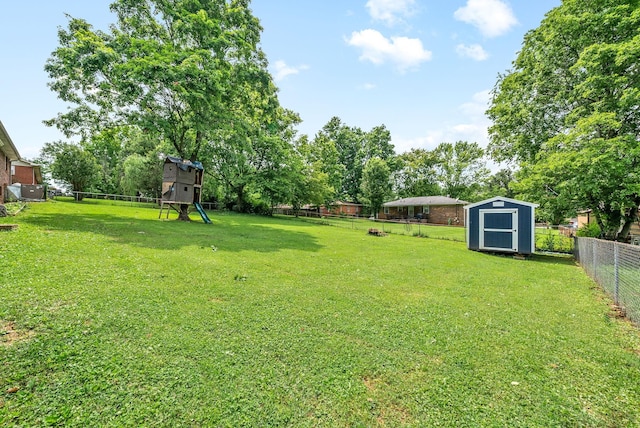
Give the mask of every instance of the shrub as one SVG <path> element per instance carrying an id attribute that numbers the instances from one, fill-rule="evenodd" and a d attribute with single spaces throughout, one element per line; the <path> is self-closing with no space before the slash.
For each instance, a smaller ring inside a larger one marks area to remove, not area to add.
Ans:
<path id="1" fill-rule="evenodd" d="M 590 224 L 586 224 L 578 229 L 576 233 L 578 237 L 591 237 L 596 238 L 601 236 L 601 230 L 597 223 L 591 223 Z"/>

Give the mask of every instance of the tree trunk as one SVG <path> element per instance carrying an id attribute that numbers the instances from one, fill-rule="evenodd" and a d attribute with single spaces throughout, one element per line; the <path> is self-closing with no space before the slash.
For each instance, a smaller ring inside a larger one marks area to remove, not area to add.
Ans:
<path id="1" fill-rule="evenodd" d="M 188 213 L 189 205 L 187 204 L 180 204 L 180 207 L 178 219 L 180 221 L 191 221 L 189 217 L 189 211 Z"/>
<path id="2" fill-rule="evenodd" d="M 628 214 L 624 216 L 624 224 L 617 237 L 617 241 L 626 242 L 628 236 L 632 225 L 636 221 L 638 213 L 638 207 L 634 207 L 630 209 Z"/>
<path id="3" fill-rule="evenodd" d="M 237 198 L 237 206 L 238 212 L 243 213 L 245 208 L 244 205 L 244 186 L 239 186 L 236 188 Z"/>

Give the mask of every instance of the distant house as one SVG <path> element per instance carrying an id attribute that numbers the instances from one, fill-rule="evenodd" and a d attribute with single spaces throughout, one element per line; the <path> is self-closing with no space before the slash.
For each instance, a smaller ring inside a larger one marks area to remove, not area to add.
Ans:
<path id="1" fill-rule="evenodd" d="M 277 214 L 295 216 L 314 217 L 318 217 L 320 216 L 318 207 L 314 205 L 308 204 L 303 205 L 296 211 L 292 205 L 281 204 L 276 206 L 272 210 L 273 214 Z"/>
<path id="2" fill-rule="evenodd" d="M 587 209 L 589 210 L 583 210 L 578 212 L 577 215 L 577 227 L 580 228 L 590 224 L 596 223 L 596 219 L 591 209 Z"/>
<path id="3" fill-rule="evenodd" d="M 7 188 L 11 183 L 11 165 L 13 161 L 19 160 L 20 156 L 16 148 L 1 121 L 0 122 L 0 204 L 4 203 L 7 195 Z"/>
<path id="4" fill-rule="evenodd" d="M 356 217 L 362 215 L 363 205 L 361 204 L 347 202 L 337 201 L 329 206 L 320 206 L 320 215 L 324 216 L 329 215 L 337 215 L 352 216 Z"/>
<path id="5" fill-rule="evenodd" d="M 414 197 L 401 199 L 389 202 L 383 204 L 382 212 L 379 213 L 378 218 L 385 220 L 398 220 L 421 221 L 434 224 L 453 225 L 465 226 L 464 208 L 469 202 L 444 196 L 424 196 L 422 197 Z"/>

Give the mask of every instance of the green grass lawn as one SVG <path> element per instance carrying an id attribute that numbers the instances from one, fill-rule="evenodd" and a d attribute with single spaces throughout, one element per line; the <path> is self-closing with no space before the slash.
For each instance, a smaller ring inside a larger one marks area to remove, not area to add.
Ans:
<path id="1" fill-rule="evenodd" d="M 454 226 L 438 226 L 431 224 L 412 222 L 378 221 L 372 221 L 361 218 L 332 216 L 334 217 L 313 218 L 311 217 L 307 218 L 301 217 L 301 220 L 317 224 L 327 225 L 356 230 L 362 230 L 366 231 L 370 228 L 374 228 L 387 234 L 392 234 L 431 238 L 464 242 L 465 240 L 465 231 L 464 227 Z"/>
<path id="2" fill-rule="evenodd" d="M 191 223 L 158 220 L 158 209 L 87 202 L 60 201 L 37 204 L 1 222 L 19 224 L 19 230 L 0 233 L 0 426 L 287 426 L 330 427 L 363 426 L 538 427 L 561 426 L 604 427 L 640 426 L 640 335 L 635 327 L 611 315 L 610 303 L 570 258 L 537 255 L 526 261 L 468 251 L 463 243 L 446 238 L 451 229 L 442 227 L 443 240 L 395 234 L 375 238 L 359 228 L 337 227 L 293 219 L 211 213 L 212 225 L 204 225 L 195 213 Z"/>

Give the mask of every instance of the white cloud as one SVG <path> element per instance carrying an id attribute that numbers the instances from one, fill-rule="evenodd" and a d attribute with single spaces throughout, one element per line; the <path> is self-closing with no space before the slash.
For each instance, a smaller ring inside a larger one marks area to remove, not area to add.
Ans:
<path id="1" fill-rule="evenodd" d="M 467 5 L 456 10 L 454 14 L 455 19 L 472 25 L 479 29 L 482 34 L 487 37 L 495 37 L 500 36 L 506 33 L 513 27 L 518 24 L 518 22 L 510 6 L 502 0 L 468 0 Z"/>
<path id="2" fill-rule="evenodd" d="M 483 147 L 488 144 L 488 129 L 490 122 L 485 113 L 488 108 L 491 95 L 489 90 L 485 90 L 474 94 L 471 101 L 462 104 L 459 109 L 466 118 L 465 123 L 460 123 L 453 126 L 452 129 L 455 134 L 459 135 L 458 140 L 464 140 L 478 143 Z"/>
<path id="3" fill-rule="evenodd" d="M 279 60 L 275 62 L 273 69 L 274 69 L 274 81 L 280 81 L 288 76 L 297 74 L 301 71 L 309 69 L 309 67 L 305 65 L 294 67 L 287 65 L 283 60 Z"/>
<path id="4" fill-rule="evenodd" d="M 489 141 L 488 133 L 488 129 L 491 123 L 485 114 L 490 98 L 490 91 L 486 90 L 473 95 L 471 100 L 463 104 L 458 107 L 462 114 L 461 120 L 457 123 L 448 123 L 439 128 L 426 130 L 424 135 L 417 138 L 405 139 L 400 136 L 394 138 L 392 142 L 397 153 L 403 153 L 415 148 L 421 148 L 429 150 L 434 150 L 441 142 L 452 142 L 461 141 L 476 142 L 482 147 L 486 147 Z"/>
<path id="5" fill-rule="evenodd" d="M 415 0 L 369 0 L 366 5 L 370 15 L 374 20 L 381 21 L 390 26 L 403 21 L 402 18 L 406 18 L 412 15 L 414 11 Z"/>
<path id="6" fill-rule="evenodd" d="M 359 58 L 364 61 L 369 61 L 375 64 L 380 65 L 389 62 L 393 63 L 400 72 L 404 72 L 410 69 L 414 69 L 422 63 L 431 59 L 433 53 L 423 48 L 421 40 L 404 37 L 392 37 L 388 39 L 379 32 L 372 29 L 368 29 L 358 32 L 353 32 L 350 38 L 345 41 L 350 45 L 361 49 L 362 53 Z"/>
<path id="7" fill-rule="evenodd" d="M 414 148 L 418 148 L 430 150 L 433 150 L 437 145 L 446 140 L 444 139 L 445 135 L 443 130 L 432 130 L 427 132 L 425 136 L 416 138 L 406 139 L 401 136 L 394 136 L 392 140 L 395 150 L 395 152 L 399 154 L 407 152 Z"/>
<path id="8" fill-rule="evenodd" d="M 365 83 L 359 87 L 359 88 L 367 91 L 375 89 L 377 87 L 375 84 L 369 83 Z"/>
<path id="9" fill-rule="evenodd" d="M 481 45 L 477 44 L 469 45 L 461 44 L 456 45 L 456 51 L 459 55 L 463 57 L 467 57 L 473 59 L 477 61 L 482 61 L 488 59 L 489 55 L 484 49 Z"/>
<path id="10" fill-rule="evenodd" d="M 484 118 L 485 113 L 489 106 L 489 103 L 491 98 L 491 94 L 490 90 L 483 90 L 485 91 L 478 92 L 474 94 L 471 101 L 463 104 L 460 107 L 460 109 L 466 116 L 475 118 L 482 117 Z"/>

